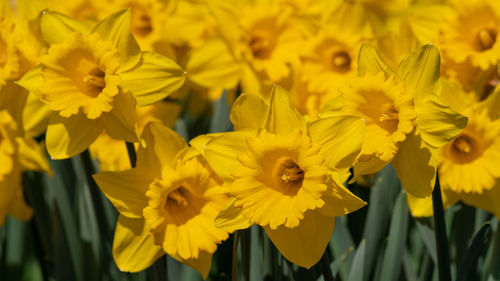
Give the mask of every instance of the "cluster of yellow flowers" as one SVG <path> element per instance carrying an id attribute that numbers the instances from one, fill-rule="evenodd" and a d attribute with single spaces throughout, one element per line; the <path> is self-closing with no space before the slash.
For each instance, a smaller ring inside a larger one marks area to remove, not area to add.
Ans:
<path id="1" fill-rule="evenodd" d="M 93 178 L 119 212 L 112 253 L 121 271 L 142 271 L 165 253 L 208 276 L 212 255 L 229 233 L 259 224 L 285 258 L 308 269 L 321 259 L 334 228 L 334 218 L 357 210 L 366 204 L 343 185 L 349 180 L 353 182 L 392 163 L 407 193 L 413 216 L 432 216 L 431 194 L 438 175 L 446 207 L 460 200 L 500 216 L 500 99 L 498 95 L 500 43 L 496 41 L 500 26 L 500 4 L 495 1 L 390 0 L 386 1 L 276 0 L 145 0 L 0 1 L 0 224 L 8 213 L 25 220 L 32 214 L 22 197 L 21 172 L 27 170 L 51 171 L 41 146 L 32 138 L 45 135 L 44 145 L 52 159 L 66 159 L 89 149 L 99 162 L 102 171 Z M 181 112 L 200 118 L 210 115 L 210 102 L 220 98 L 224 89 L 230 102 L 234 131 L 190 136 L 190 146 L 172 128 Z M 137 166 L 131 166 L 124 141 L 137 145 Z"/>

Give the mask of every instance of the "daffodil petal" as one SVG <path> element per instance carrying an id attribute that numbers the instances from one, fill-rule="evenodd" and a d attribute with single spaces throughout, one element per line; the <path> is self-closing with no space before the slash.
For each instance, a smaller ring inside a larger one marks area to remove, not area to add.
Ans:
<path id="1" fill-rule="evenodd" d="M 433 93 L 437 93 L 439 85 L 437 83 L 440 76 L 440 58 L 439 51 L 432 45 L 425 45 L 416 51 L 405 57 L 399 66 L 397 72 L 400 78 L 404 80 L 407 89 L 415 98 L 415 102 L 418 103 L 418 100 L 424 98 L 429 94 Z"/>
<path id="2" fill-rule="evenodd" d="M 233 123 L 235 130 L 248 129 L 254 129 L 258 128 L 262 125 L 268 109 L 268 105 L 258 96 L 254 94 L 241 94 L 238 98 L 233 104 L 230 116 L 231 122 Z"/>
<path id="3" fill-rule="evenodd" d="M 384 72 L 386 77 L 393 75 L 393 71 L 384 63 L 378 54 L 376 50 L 372 45 L 368 43 L 364 43 L 360 49 L 358 60 L 358 76 L 365 76 L 367 73 L 372 75 L 376 75 L 380 72 Z"/>
<path id="4" fill-rule="evenodd" d="M 203 155 L 204 153 L 205 147 L 208 142 L 215 138 L 223 135 L 225 133 L 211 133 L 213 134 L 208 134 L 200 135 L 190 140 L 189 143 L 193 148 Z"/>
<path id="5" fill-rule="evenodd" d="M 304 214 L 304 217 L 301 221 L 299 226 L 294 228 L 289 228 L 282 226 L 273 231 L 269 226 L 265 227 L 266 233 L 283 256 L 288 260 L 295 264 L 308 269 L 318 262 L 326 249 L 334 228 L 335 218 L 323 216 L 314 211 L 309 211 Z"/>
<path id="6" fill-rule="evenodd" d="M 411 194 L 416 197 L 422 198 L 431 195 L 435 183 L 438 157 L 439 153 L 439 149 L 431 147 L 425 144 L 420 135 L 416 135 L 414 130 L 411 134 L 407 135 L 406 140 L 400 143 L 399 150 L 393 160 L 393 165 L 395 169 L 403 187 Z"/>
<path id="7" fill-rule="evenodd" d="M 141 138 L 143 139 L 137 153 L 137 167 L 147 167 L 144 172 L 151 173 L 157 175 L 161 175 L 161 167 L 173 167 L 172 161 L 178 152 L 187 146 L 185 140 L 169 128 L 157 122 L 151 122 L 146 125 L 143 131 Z"/>
<path id="8" fill-rule="evenodd" d="M 130 30 L 130 23 L 131 17 L 129 8 L 117 12 L 107 17 L 95 26 L 93 32 L 97 32 L 103 39 L 111 41 L 114 47 L 119 51 L 121 58 L 120 71 L 126 71 L 136 66 L 140 62 L 141 56 L 141 50 Z"/>
<path id="9" fill-rule="evenodd" d="M 201 274 L 203 279 L 206 280 L 208 277 L 212 263 L 212 254 L 209 253 L 205 251 L 200 251 L 199 253 L 199 257 L 196 259 L 182 259 L 179 255 L 175 255 L 172 257 L 184 264 L 187 265 L 196 270 Z"/>
<path id="10" fill-rule="evenodd" d="M 210 165 L 217 175 L 225 182 L 231 182 L 235 180 L 235 178 L 230 167 L 238 167 L 240 163 L 235 156 L 242 153 L 245 151 L 245 141 L 247 137 L 256 136 L 256 130 L 243 130 L 239 131 L 229 132 L 217 137 L 210 141 L 205 146 L 204 152 L 203 154 Z"/>
<path id="11" fill-rule="evenodd" d="M 142 218 L 143 214 L 142 210 L 146 207 L 148 202 L 145 194 L 152 180 L 145 176 L 138 169 L 132 169 L 130 170 L 115 172 L 103 172 L 93 175 L 93 177 L 101 190 L 122 215 L 131 218 Z"/>
<path id="12" fill-rule="evenodd" d="M 150 232 L 149 228 L 145 223 L 145 219 L 133 219 L 120 215 L 116 226 L 113 244 L 113 255 L 116 265 L 121 271 L 132 272 L 142 271 L 151 265 L 159 258 L 165 254 L 161 246 L 155 245 L 153 236 Z"/>
<path id="13" fill-rule="evenodd" d="M 329 217 L 335 217 L 342 216 L 349 213 L 354 212 L 368 204 L 362 200 L 347 189 L 342 185 L 337 185 L 334 181 L 330 180 L 327 183 L 328 187 L 327 191 L 323 194 L 322 198 L 325 202 L 324 206 L 317 211 L 322 215 Z"/>
<path id="14" fill-rule="evenodd" d="M 304 118 L 294 107 L 291 103 L 287 92 L 282 87 L 275 85 L 272 90 L 271 94 L 269 107 L 264 120 L 263 127 L 264 129 L 273 134 L 288 134 L 296 128 L 305 129 L 306 123 Z"/>
<path id="15" fill-rule="evenodd" d="M 121 86 L 131 91 L 134 97 L 139 105 L 148 105 L 160 101 L 178 89 L 184 84 L 185 78 L 185 73 L 175 62 L 170 59 L 159 54 L 148 52 L 143 52 L 142 57 L 137 67 L 125 72 L 120 73 L 122 80 Z"/>
<path id="16" fill-rule="evenodd" d="M 31 92 L 28 96 L 23 112 L 23 122 L 25 133 L 25 135 L 30 136 L 36 137 L 42 135 L 46 131 L 50 118 L 52 111 L 48 107 L 48 106 L 41 102 L 40 99 Z"/>
<path id="17" fill-rule="evenodd" d="M 23 198 L 22 193 L 21 191 L 20 193 L 12 204 L 10 208 L 10 212 L 9 213 L 14 217 L 18 219 L 23 221 L 27 221 L 31 219 L 33 214 L 33 209 L 29 206 L 26 203 Z"/>
<path id="18" fill-rule="evenodd" d="M 500 218 L 500 203 L 498 199 L 500 196 L 500 181 L 497 181 L 497 184 L 490 190 L 485 190 L 482 194 L 472 193 L 462 193 L 458 194 L 461 200 L 465 203 L 472 206 L 483 209 L 494 214 L 498 218 Z"/>
<path id="19" fill-rule="evenodd" d="M 348 116 L 340 116 L 338 117 L 332 117 L 318 120 L 313 122 L 308 125 L 308 131 L 311 138 L 312 142 L 321 146 L 320 152 L 325 156 L 325 162 L 330 169 L 347 170 L 352 166 L 354 161 L 360 153 L 365 136 L 365 123 L 361 118 Z"/>
<path id="20" fill-rule="evenodd" d="M 41 31 L 43 40 L 49 45 L 57 43 L 61 43 L 67 39 L 71 34 L 75 32 L 79 32 L 84 34 L 88 34 L 90 30 L 85 24 L 75 19 L 60 13 L 56 12 L 47 12 L 42 15 L 41 22 Z"/>
<path id="21" fill-rule="evenodd" d="M 242 64 L 241 83 L 243 91 L 246 93 L 252 93 L 256 94 L 261 93 L 262 89 L 261 81 L 258 76 L 256 72 L 249 64 L 243 63 Z"/>
<path id="22" fill-rule="evenodd" d="M 407 197 L 408 205 L 412 216 L 417 217 L 429 217 L 433 216 L 433 210 L 432 195 L 425 198 L 419 198 L 408 194 Z M 447 188 L 441 186 L 441 192 L 443 205 L 445 209 L 449 208 L 452 205 L 456 203 L 459 199 L 459 194 L 454 192 Z"/>
<path id="23" fill-rule="evenodd" d="M 447 105 L 443 103 L 437 95 L 432 94 L 429 95 L 420 102 L 419 106 L 414 109 L 417 111 L 417 125 L 420 131 L 423 140 L 434 147 L 440 148 L 450 141 L 455 137 L 464 129 L 467 124 L 467 117 L 461 115 Z"/>
<path id="24" fill-rule="evenodd" d="M 44 81 L 41 71 L 42 67 L 39 63 L 38 65 L 29 70 L 20 80 L 16 81 L 16 83 L 31 92 L 37 95 L 37 98 L 39 95 L 39 88 L 43 85 Z"/>
<path id="25" fill-rule="evenodd" d="M 106 114 L 105 121 L 105 128 L 108 135 L 115 139 L 124 140 L 130 142 L 138 142 L 138 135 L 136 123 L 137 119 L 136 114 L 136 104 L 133 98 L 129 92 L 123 92 L 114 97 L 114 105 L 113 110 Z"/>
<path id="26" fill-rule="evenodd" d="M 19 161 L 23 170 L 29 170 L 44 171 L 48 173 L 48 174 L 52 174 L 49 164 L 45 156 L 42 146 L 32 139 L 26 138 L 17 137 L 16 141 L 18 145 L 18 153 Z"/>
<path id="27" fill-rule="evenodd" d="M 231 233 L 237 230 L 249 228 L 253 224 L 241 214 L 241 209 L 234 206 L 235 198 L 228 201 L 224 207 L 219 213 L 215 219 L 215 226 L 220 229 L 227 231 Z"/>
<path id="28" fill-rule="evenodd" d="M 241 69 L 240 63 L 235 60 L 228 48 L 226 43 L 220 38 L 207 40 L 201 47 L 193 50 L 188 59 L 186 66 L 186 70 L 190 80 L 197 84 L 207 88 L 225 88 L 227 89 L 235 87 L 239 80 Z"/>
<path id="29" fill-rule="evenodd" d="M 74 115 L 70 118 L 64 118 L 59 116 L 57 112 L 53 112 L 50 119 L 46 134 L 46 146 L 50 156 L 54 159 L 63 159 L 71 157 L 80 153 L 89 147 L 102 131 L 104 126 L 102 118 L 94 119 L 96 120 L 87 119 L 83 113 L 81 113 Z"/>
<path id="30" fill-rule="evenodd" d="M 341 114 L 341 110 L 343 105 L 342 98 L 341 96 L 334 98 L 327 102 L 320 111 L 318 117 L 321 118 L 326 118 L 331 117 L 338 116 Z"/>

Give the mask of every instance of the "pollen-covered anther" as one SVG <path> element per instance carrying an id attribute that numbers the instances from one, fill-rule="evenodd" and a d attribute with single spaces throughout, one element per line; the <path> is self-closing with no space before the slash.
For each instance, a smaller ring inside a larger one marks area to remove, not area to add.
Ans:
<path id="1" fill-rule="evenodd" d="M 496 41 L 497 32 L 495 30 L 489 29 L 482 29 L 478 32 L 477 37 L 480 47 L 482 51 L 492 48 L 492 47 Z"/>
<path id="2" fill-rule="evenodd" d="M 264 38 L 260 36 L 253 36 L 249 42 L 249 46 L 252 52 L 252 53 L 255 58 L 266 58 L 269 54 L 270 45 L 271 45 L 269 41 Z"/>
<path id="3" fill-rule="evenodd" d="M 101 88 L 101 89 L 105 87 L 105 81 L 104 76 L 105 78 L 105 73 L 98 68 L 93 68 L 88 74 L 83 77 L 83 81 L 89 86 L 97 88 Z"/>
<path id="4" fill-rule="evenodd" d="M 388 121 L 399 120 L 398 113 L 394 108 L 390 108 L 389 110 L 384 112 L 380 114 L 379 119 L 381 122 Z"/>
<path id="5" fill-rule="evenodd" d="M 350 70 L 351 59 L 348 53 L 344 51 L 337 51 L 339 52 L 334 52 L 331 59 L 332 61 L 332 65 L 333 69 L 339 72 L 346 72 Z"/>
<path id="6" fill-rule="evenodd" d="M 167 203 L 174 203 L 181 206 L 187 206 L 188 204 L 188 202 L 183 194 L 183 193 L 188 192 L 183 187 L 179 187 L 179 188 L 167 194 Z"/>
<path id="7" fill-rule="evenodd" d="M 453 142 L 453 146 L 454 150 L 460 153 L 467 153 L 471 152 L 472 148 L 472 140 L 468 137 L 464 135 L 457 137 Z"/>
<path id="8" fill-rule="evenodd" d="M 288 183 L 290 181 L 299 181 L 303 180 L 304 176 L 304 172 L 297 166 L 294 167 L 285 169 L 281 178 L 285 183 Z"/>

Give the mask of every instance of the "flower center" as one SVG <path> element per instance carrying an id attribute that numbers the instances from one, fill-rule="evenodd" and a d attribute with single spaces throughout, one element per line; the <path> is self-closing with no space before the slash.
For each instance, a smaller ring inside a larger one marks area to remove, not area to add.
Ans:
<path id="1" fill-rule="evenodd" d="M 253 35 L 248 44 L 252 52 L 253 57 L 260 59 L 265 59 L 269 57 L 271 53 L 271 48 L 272 43 L 267 39 L 263 36 L 259 35 Z"/>
<path id="2" fill-rule="evenodd" d="M 286 184 L 289 188 L 285 189 L 286 193 L 296 194 L 298 190 L 302 185 L 304 178 L 304 172 L 291 158 L 285 158 L 278 160 L 278 168 L 281 181 Z"/>
<path id="3" fill-rule="evenodd" d="M 496 87 L 500 82 L 500 78 L 498 75 L 496 68 L 495 68 L 490 75 L 487 80 L 483 87 L 482 91 L 478 91 L 478 101 L 483 101 L 490 96 L 491 92 L 492 94 L 493 92 Z"/>
<path id="4" fill-rule="evenodd" d="M 105 74 L 102 70 L 97 67 L 93 67 L 84 77 L 83 75 L 83 80 L 88 90 L 89 91 L 85 91 L 86 94 L 94 98 L 105 88 Z"/>
<path id="5" fill-rule="evenodd" d="M 338 72 L 343 73 L 348 72 L 350 69 L 350 65 L 351 61 L 350 57 L 348 53 L 344 51 L 337 51 L 332 54 L 332 56 L 331 60 L 333 69 Z"/>
<path id="6" fill-rule="evenodd" d="M 151 18 L 144 7 L 134 3 L 131 6 L 131 29 L 134 34 L 143 37 L 145 37 L 151 33 L 153 29 L 152 24 Z"/>
<path id="7" fill-rule="evenodd" d="M 484 51 L 489 49 L 493 46 L 496 41 L 497 32 L 493 29 L 485 28 L 480 30 L 477 34 L 477 40 L 479 47 L 480 51 Z"/>
<path id="8" fill-rule="evenodd" d="M 187 196 L 189 195 L 189 191 L 185 188 L 182 186 L 175 190 L 169 193 L 168 193 L 166 202 L 165 203 L 166 205 L 170 205 L 175 204 L 178 206 L 187 206 L 188 204 Z"/>
<path id="9" fill-rule="evenodd" d="M 475 137 L 471 135 L 466 133 L 462 133 L 462 134 L 455 138 L 450 144 L 449 148 L 449 152 L 456 161 L 460 163 L 466 163 L 470 162 L 474 160 L 481 155 L 482 146 L 479 142 Z"/>

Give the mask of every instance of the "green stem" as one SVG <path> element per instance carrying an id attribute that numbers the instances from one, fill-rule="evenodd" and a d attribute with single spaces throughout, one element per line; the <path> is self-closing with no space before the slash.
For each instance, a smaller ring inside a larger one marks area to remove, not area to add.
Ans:
<path id="1" fill-rule="evenodd" d="M 231 271 L 232 281 L 237 281 L 238 279 L 238 264 L 237 259 L 238 239 L 238 231 L 235 231 L 233 239 L 232 259 L 232 269 Z"/>
<path id="2" fill-rule="evenodd" d="M 131 165 L 131 166 L 133 169 L 136 165 L 136 153 L 135 149 L 134 144 L 130 142 L 125 142 L 129 158 Z"/>
<path id="3" fill-rule="evenodd" d="M 331 271 L 329 259 L 327 255 L 327 252 L 325 251 L 321 259 L 320 260 L 320 265 L 324 279 L 326 281 L 332 281 L 334 280 L 332 271 Z"/>
<path id="4" fill-rule="evenodd" d="M 155 278 L 154 280 L 159 281 L 166 281 L 168 280 L 167 275 L 166 255 L 164 255 L 158 259 L 153 265 L 153 270 Z"/>
<path id="5" fill-rule="evenodd" d="M 451 281 L 450 263 L 449 254 L 448 242 L 445 223 L 443 206 L 440 187 L 439 180 L 438 176 L 436 176 L 436 181 L 434 189 L 432 195 L 433 209 L 434 215 L 434 222 L 435 226 L 434 229 L 437 251 L 438 268 L 439 278 L 440 281 Z"/>

